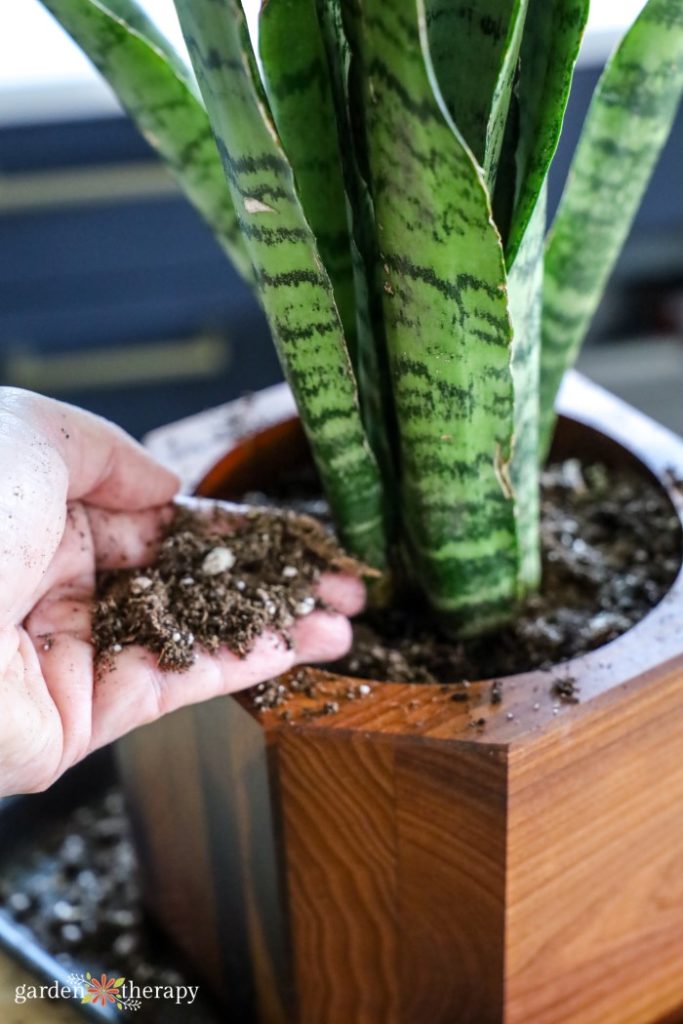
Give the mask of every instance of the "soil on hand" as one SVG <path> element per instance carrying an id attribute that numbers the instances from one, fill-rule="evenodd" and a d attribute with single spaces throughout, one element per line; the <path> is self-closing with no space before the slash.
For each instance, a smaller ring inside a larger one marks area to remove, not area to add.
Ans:
<path id="1" fill-rule="evenodd" d="M 143 569 L 114 570 L 99 576 L 93 618 L 93 642 L 101 664 L 110 664 L 126 645 L 138 644 L 158 655 L 160 668 L 181 671 L 191 667 L 198 647 L 212 653 L 224 644 L 241 657 L 247 654 L 258 636 L 268 630 L 289 642 L 294 621 L 311 613 L 320 603 L 315 594 L 322 571 L 344 571 L 358 574 L 360 566 L 343 552 L 330 533 L 315 520 L 287 511 L 253 509 L 238 517 L 217 509 L 208 515 L 179 507 L 162 541 L 154 564 Z"/>
<path id="2" fill-rule="evenodd" d="M 420 599 L 381 613 L 366 613 L 354 622 L 354 644 L 348 656 L 328 668 L 345 675 L 381 681 L 439 683 L 492 678 L 556 665 L 612 641 L 644 617 L 666 595 L 681 565 L 680 526 L 666 494 L 656 483 L 638 472 L 570 461 L 550 466 L 542 476 L 541 531 L 543 574 L 541 590 L 524 604 L 513 624 L 484 637 L 455 642 L 438 634 Z M 152 568 L 111 572 L 100 577 L 94 619 L 94 640 L 97 652 L 106 663 L 127 644 L 140 644 L 158 654 L 161 668 L 184 670 L 192 664 L 197 646 L 213 652 L 223 643 L 242 656 L 266 629 L 288 638 L 295 620 L 316 608 L 315 588 L 324 569 L 359 572 L 359 565 L 346 557 L 329 532 L 329 513 L 312 470 L 278 484 L 276 494 L 248 493 L 242 500 L 258 506 L 226 528 L 224 515 L 210 521 L 179 509 Z M 300 513 L 316 514 L 323 525 Z"/>
<path id="3" fill-rule="evenodd" d="M 355 625 L 353 649 L 347 657 L 332 667 L 341 674 L 397 682 L 448 682 L 483 679 L 550 667 L 608 643 L 637 623 L 661 600 L 671 586 L 681 564 L 681 529 L 667 495 L 653 482 L 638 473 L 570 461 L 551 465 L 542 476 L 541 532 L 543 576 L 541 592 L 527 601 L 513 624 L 491 635 L 454 644 L 437 635 L 420 610 L 423 604 L 416 601 L 412 607 L 366 616 Z"/>

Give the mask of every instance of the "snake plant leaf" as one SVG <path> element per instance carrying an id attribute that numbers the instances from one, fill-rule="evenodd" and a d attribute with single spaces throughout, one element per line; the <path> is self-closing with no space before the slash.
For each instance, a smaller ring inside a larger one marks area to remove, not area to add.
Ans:
<path id="1" fill-rule="evenodd" d="M 547 451 L 554 423 L 554 402 L 565 370 L 572 364 L 631 225 L 659 155 L 667 139 L 683 92 L 683 0 L 650 0 L 609 61 L 598 84 L 581 135 L 561 202 L 546 245 L 541 376 L 541 452 Z"/>
<path id="2" fill-rule="evenodd" d="M 326 271 L 309 224 L 297 196 L 293 174 L 251 75 L 251 62 L 242 49 L 244 17 L 239 0 L 175 0 L 183 32 L 214 131 L 241 227 L 255 271 L 264 308 L 343 541 L 351 552 L 372 565 L 382 567 L 385 557 L 382 493 L 378 468 L 363 429 L 356 385 L 330 278 Z"/>
<path id="3" fill-rule="evenodd" d="M 513 89 L 499 160 L 498 170 L 492 196 L 493 217 L 505 247 L 509 235 L 517 190 L 517 150 L 519 138 L 519 101 L 515 89 Z"/>
<path id="4" fill-rule="evenodd" d="M 489 191 L 493 192 L 524 29 L 528 0 L 479 0 L 478 4 L 454 2 L 450 0 L 426 0 L 427 27 L 431 60 L 442 97 L 455 124 L 482 168 Z"/>
<path id="5" fill-rule="evenodd" d="M 229 190 L 226 183 L 206 112 L 187 67 L 165 38 L 133 0 L 41 0 L 89 57 L 117 94 L 122 104 L 150 144 L 161 154 L 190 200 L 213 230 L 224 250 L 242 276 L 251 282 L 252 268 L 239 229 Z"/>
<path id="6" fill-rule="evenodd" d="M 318 14 L 328 65 L 339 140 L 339 149 L 345 189 L 347 216 L 350 230 L 356 306 L 358 350 L 356 369 L 364 421 L 370 442 L 379 462 L 387 495 L 388 520 L 395 520 L 397 509 L 395 485 L 397 471 L 393 412 L 384 329 L 381 291 L 377 281 L 377 244 L 374 208 L 368 185 L 367 161 L 362 120 L 362 107 L 358 100 L 362 88 L 358 78 L 363 72 L 356 36 L 356 12 L 348 2 L 343 4 L 338 0 L 317 0 Z"/>
<path id="7" fill-rule="evenodd" d="M 401 448 L 402 512 L 410 559 L 432 605 L 466 630 L 491 623 L 513 604 L 520 590 L 518 543 L 530 534 L 525 530 L 518 536 L 515 502 L 509 473 L 514 425 L 514 401 L 511 362 L 512 329 L 508 312 L 502 244 L 491 218 L 490 203 L 480 169 L 451 119 L 430 70 L 424 0 L 364 0 L 360 13 L 367 88 L 365 100 L 369 160 L 379 242 L 387 341 Z"/>
<path id="8" fill-rule="evenodd" d="M 540 414 L 538 398 L 540 374 L 544 242 L 546 225 L 547 188 L 544 182 L 515 261 L 508 274 L 509 309 L 513 328 L 513 340 L 511 365 L 515 393 L 514 437 L 510 470 L 510 478 L 516 501 L 517 527 L 520 537 L 520 582 L 522 592 L 530 592 L 538 586 L 541 571 L 538 538 L 538 526 L 540 518 L 540 491 L 537 453 L 539 444 Z"/>
<path id="9" fill-rule="evenodd" d="M 530 0 L 521 49 L 517 91 L 519 99 L 519 134 L 516 146 L 516 194 L 512 224 L 506 244 L 507 266 L 512 266 L 531 219 L 558 143 L 576 62 L 588 15 L 590 0 Z"/>
<path id="10" fill-rule="evenodd" d="M 382 470 L 385 489 L 392 484 L 392 460 L 384 413 L 383 376 L 380 370 L 375 333 L 381 329 L 381 321 L 370 312 L 371 297 L 366 265 L 374 218 L 369 198 L 354 157 L 354 143 L 348 115 L 349 94 L 347 89 L 349 54 L 335 52 L 330 73 L 330 57 L 319 21 L 316 0 L 267 0 L 261 5 L 259 25 L 259 51 L 268 104 L 282 145 L 293 171 L 298 197 L 318 245 L 319 252 L 331 280 L 359 390 L 361 407 L 366 433 Z M 335 44 L 339 44 L 340 21 L 334 25 Z M 345 179 L 349 182 L 348 200 Z M 325 20 L 324 30 L 331 31 Z"/>
<path id="11" fill-rule="evenodd" d="M 260 9 L 258 38 L 263 80 L 269 105 L 282 146 L 293 169 L 298 198 L 317 241 L 319 252 L 331 281 L 353 363 L 356 363 L 356 317 L 352 258 L 334 107 L 325 51 L 319 27 L 315 0 L 265 0 Z"/>

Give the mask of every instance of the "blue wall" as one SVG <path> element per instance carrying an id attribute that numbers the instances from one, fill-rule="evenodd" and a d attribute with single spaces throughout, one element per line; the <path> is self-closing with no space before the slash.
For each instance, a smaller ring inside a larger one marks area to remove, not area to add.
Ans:
<path id="1" fill-rule="evenodd" d="M 152 427 L 278 380 L 280 373 L 263 318 L 251 295 L 226 262 L 205 225 L 179 195 L 152 198 L 0 212 L 0 379 L 7 384 L 9 357 L 19 351 L 50 354 L 109 349 L 143 342 L 158 346 L 162 365 L 165 339 L 191 338 L 206 332 L 225 338 L 227 366 L 219 372 L 172 382 L 111 387 L 60 387 L 59 396 L 110 416 L 138 435 Z M 125 118 L 114 118 L 0 130 L 0 172 L 10 175 L 89 167 L 112 167 L 156 159 Z M 680 279 L 683 254 L 682 124 L 679 119 L 643 208 L 616 282 L 629 283 L 630 266 L 638 264 L 642 280 L 642 260 L 636 259 L 643 246 L 667 245 L 679 258 L 667 262 L 667 274 Z M 598 72 L 584 69 L 577 75 L 563 138 L 551 176 L 549 201 L 554 209 Z"/>

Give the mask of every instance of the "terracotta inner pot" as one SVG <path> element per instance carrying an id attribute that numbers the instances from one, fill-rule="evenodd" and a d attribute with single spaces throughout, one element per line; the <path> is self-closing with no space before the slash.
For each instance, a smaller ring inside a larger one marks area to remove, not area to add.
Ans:
<path id="1" fill-rule="evenodd" d="M 247 491 L 262 491 L 266 493 L 294 470 L 312 461 L 310 447 L 297 417 L 292 417 L 241 439 L 207 472 L 196 487 L 196 495 L 238 502 Z M 560 416 L 550 456 L 551 460 L 579 457 L 602 462 L 608 466 L 633 468 L 661 485 L 661 480 L 632 452 L 597 429 L 566 416 Z"/>
<path id="2" fill-rule="evenodd" d="M 246 491 L 257 490 L 266 492 L 296 468 L 311 460 L 310 448 L 298 418 L 294 417 L 283 421 L 242 439 L 217 463 L 208 471 L 196 488 L 196 495 L 222 500 L 239 501 Z"/>
<path id="3" fill-rule="evenodd" d="M 624 405 L 639 429 L 635 437 L 632 423 L 615 419 L 622 408 L 616 399 L 606 396 L 607 408 L 601 408 L 598 400 L 593 408 L 588 401 L 606 394 L 580 380 L 574 387 L 570 402 L 564 405 L 565 413 L 559 418 L 549 459 L 558 460 L 575 457 L 592 462 L 600 462 L 615 469 L 628 468 L 654 483 L 666 494 L 679 525 L 679 550 L 683 558 L 683 503 L 668 478 L 667 467 L 677 463 L 681 450 L 680 440 Z M 199 496 L 239 502 L 247 491 L 276 492 L 281 482 L 312 461 L 311 451 L 298 418 L 291 416 L 235 440 L 225 455 L 207 472 L 196 487 Z M 680 601 L 683 588 L 683 574 L 680 570 L 669 594 L 639 622 L 607 645 L 576 656 L 571 663 L 571 672 L 581 684 L 584 698 L 601 694 L 623 681 L 630 671 L 641 671 L 652 658 L 661 657 L 669 644 L 664 641 L 657 621 L 668 596 Z M 544 674 L 538 669 L 505 678 L 517 680 L 527 698 Z M 383 686 L 418 687 L 424 692 L 424 684 L 397 684 L 388 679 Z M 319 676 L 321 669 L 307 668 L 312 675 Z M 667 462 L 668 445 L 669 441 L 673 461 Z M 609 663 L 601 654 L 609 648 Z"/>

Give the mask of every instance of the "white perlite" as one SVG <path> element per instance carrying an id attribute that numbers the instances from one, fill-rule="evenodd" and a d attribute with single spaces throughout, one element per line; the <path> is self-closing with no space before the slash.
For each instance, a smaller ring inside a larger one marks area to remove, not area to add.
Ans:
<path id="1" fill-rule="evenodd" d="M 305 616 L 311 613 L 315 607 L 315 597 L 310 596 L 299 601 L 295 607 L 295 614 L 298 616 Z"/>
<path id="2" fill-rule="evenodd" d="M 132 581 L 131 588 L 134 593 L 141 593 L 149 589 L 153 585 L 153 581 L 149 577 L 143 576 L 139 576 Z"/>
<path id="3" fill-rule="evenodd" d="M 209 551 L 202 561 L 202 572 L 206 575 L 213 576 L 229 570 L 234 566 L 236 560 L 234 554 L 231 549 L 222 546 L 218 546 Z"/>

